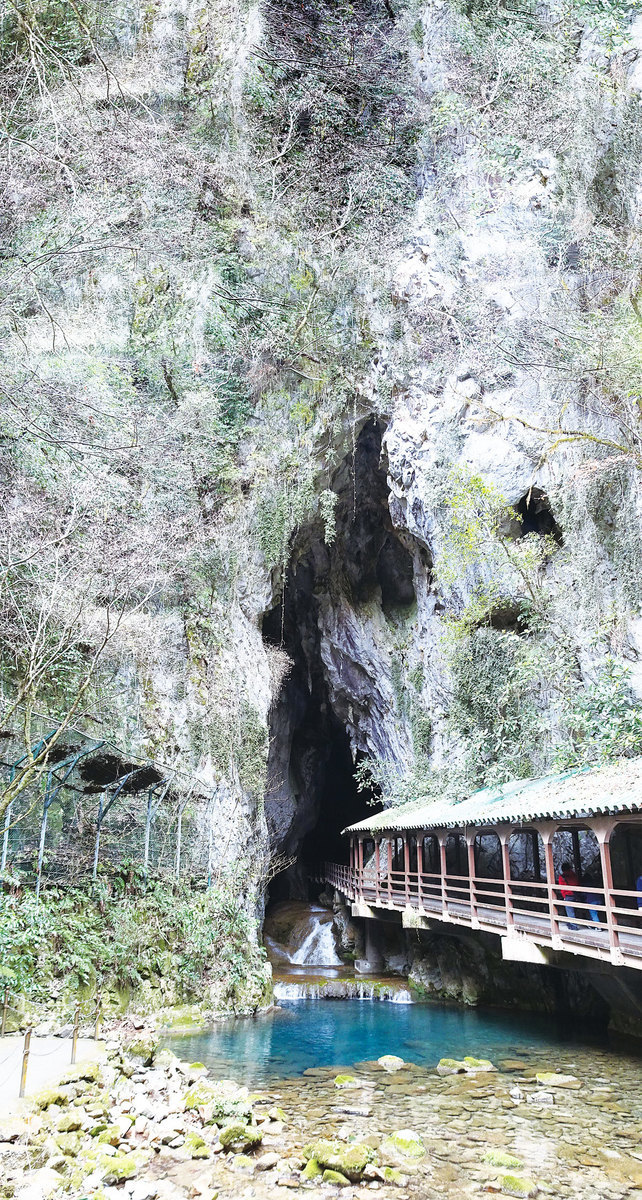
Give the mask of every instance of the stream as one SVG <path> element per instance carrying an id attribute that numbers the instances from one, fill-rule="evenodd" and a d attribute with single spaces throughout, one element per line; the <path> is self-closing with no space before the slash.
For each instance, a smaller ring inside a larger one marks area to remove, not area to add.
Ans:
<path id="1" fill-rule="evenodd" d="M 373 1189 L 402 1200 L 465 1200 L 489 1191 L 508 1196 L 556 1196 L 574 1200 L 625 1200 L 642 1190 L 642 1066 L 637 1047 L 610 1041 L 604 1033 L 544 1016 L 448 1006 L 433 1002 L 411 1002 L 403 979 L 359 979 L 339 962 L 328 912 L 299 913 L 288 938 L 273 938 L 269 953 L 279 975 L 275 990 L 282 997 L 276 1007 L 256 1017 L 223 1021 L 204 1031 L 169 1034 L 163 1043 L 184 1060 L 205 1064 L 214 1078 L 233 1078 L 283 1108 L 285 1124 L 276 1122 L 273 1145 L 282 1156 L 289 1141 L 295 1148 L 325 1138 L 370 1145 L 381 1163 L 392 1163 L 397 1174 L 386 1175 L 387 1167 L 344 1194 L 364 1199 Z M 318 1198 L 328 1193 L 294 1173 L 272 1181 L 255 1178 L 246 1194 L 264 1200 L 281 1195 L 283 1187 L 303 1187 Z M 435 1070 L 442 1059 L 463 1060 L 467 1055 L 491 1061 L 491 1070 L 451 1073 Z M 422 1149 L 414 1159 L 392 1143 L 398 1132 L 401 1139 L 415 1138 Z M 239 1194 L 231 1171 L 228 1189 L 221 1187 L 221 1197 Z M 388 1068 L 378 1059 L 395 1054 L 404 1064 Z M 354 996 L 324 1001 L 311 996 Z"/>

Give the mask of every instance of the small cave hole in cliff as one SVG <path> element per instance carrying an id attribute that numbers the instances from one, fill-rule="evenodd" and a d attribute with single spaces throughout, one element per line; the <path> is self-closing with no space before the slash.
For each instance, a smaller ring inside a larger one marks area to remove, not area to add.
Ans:
<path id="1" fill-rule="evenodd" d="M 314 900 L 322 890 L 321 875 L 325 860 L 347 862 L 348 842 L 341 830 L 372 813 L 376 797 L 358 787 L 354 772 L 360 759 L 369 752 L 366 733 L 372 718 L 372 665 L 365 661 L 367 650 L 360 642 L 359 613 L 384 621 L 395 614 L 411 615 L 416 602 L 413 553 L 393 526 L 389 513 L 386 465 L 382 458 L 382 425 L 373 417 L 364 422 L 353 449 L 339 465 L 331 482 L 336 498 L 334 539 L 328 545 L 322 523 L 315 520 L 299 530 L 293 540 L 282 600 L 264 615 L 262 631 L 265 643 L 289 658 L 289 668 L 271 710 L 270 749 L 266 813 L 272 848 L 282 869 L 270 885 L 269 900 Z"/>
<path id="2" fill-rule="evenodd" d="M 515 506 L 516 511 L 521 519 L 518 536 L 525 536 L 530 533 L 551 536 L 558 545 L 562 545 L 563 541 L 562 531 L 555 519 L 549 499 L 539 487 L 531 487 Z"/>

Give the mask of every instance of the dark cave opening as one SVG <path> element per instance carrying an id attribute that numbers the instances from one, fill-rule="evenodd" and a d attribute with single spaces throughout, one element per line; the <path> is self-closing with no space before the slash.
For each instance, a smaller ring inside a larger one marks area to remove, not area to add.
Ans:
<path id="1" fill-rule="evenodd" d="M 312 899 L 322 888 L 315 881 L 325 860 L 347 861 L 348 845 L 341 830 L 370 814 L 376 797 L 358 786 L 355 771 L 361 753 L 354 743 L 355 710 L 368 712 L 368 680 L 358 660 L 342 662 L 342 695 L 333 692 L 328 683 L 322 627 L 329 617 L 347 621 L 364 606 L 380 606 L 385 615 L 411 611 L 415 601 L 413 558 L 400 533 L 393 528 L 389 512 L 386 470 L 382 457 L 382 426 L 372 417 L 362 426 L 353 451 L 339 465 L 331 484 L 338 498 L 335 511 L 336 537 L 328 546 L 320 520 L 298 530 L 292 545 L 283 598 L 264 616 L 262 630 L 264 642 L 287 653 L 291 666 L 271 711 L 269 776 L 266 797 L 266 817 L 273 849 L 285 867 L 271 884 L 269 900 Z"/>
<path id="2" fill-rule="evenodd" d="M 530 533 L 536 533 L 543 536 L 551 536 L 558 545 L 562 545 L 563 541 L 562 531 L 556 520 L 548 496 L 539 488 L 533 485 L 514 507 L 521 519 L 519 536 L 525 536 Z"/>

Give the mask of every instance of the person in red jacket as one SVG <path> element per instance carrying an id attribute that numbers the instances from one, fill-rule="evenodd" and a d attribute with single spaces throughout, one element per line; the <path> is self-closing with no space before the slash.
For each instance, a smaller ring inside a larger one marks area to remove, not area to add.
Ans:
<path id="1" fill-rule="evenodd" d="M 579 927 L 573 923 L 575 918 L 574 899 L 574 887 L 579 886 L 579 881 L 577 875 L 569 861 L 564 861 L 558 876 L 559 888 L 562 899 L 565 903 L 566 916 L 570 918 L 569 929 L 576 929 Z"/>

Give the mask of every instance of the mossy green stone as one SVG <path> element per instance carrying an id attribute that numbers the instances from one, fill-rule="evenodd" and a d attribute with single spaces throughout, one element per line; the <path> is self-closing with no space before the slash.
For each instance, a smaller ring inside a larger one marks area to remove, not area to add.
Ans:
<path id="1" fill-rule="evenodd" d="M 526 1200 L 537 1195 L 538 1188 L 534 1181 L 526 1177 L 522 1177 L 511 1175 L 501 1176 L 499 1182 L 503 1193 L 507 1195 L 519 1198 L 519 1200 Z"/>
<path id="2" fill-rule="evenodd" d="M 570 1089 L 578 1089 L 582 1086 L 580 1080 L 573 1076 L 555 1072 L 538 1072 L 536 1075 L 537 1082 L 547 1087 L 556 1087 Z"/>
<path id="3" fill-rule="evenodd" d="M 406 1181 L 406 1177 L 396 1168 L 389 1166 L 385 1167 L 383 1172 L 384 1178 L 384 1182 L 403 1186 Z"/>
<path id="4" fill-rule="evenodd" d="M 135 1150 L 128 1152 L 118 1152 L 113 1156 L 102 1155 L 99 1161 L 99 1165 L 103 1173 L 103 1181 L 108 1184 L 117 1184 L 133 1178 L 149 1162 L 149 1152 L 142 1150 Z"/>
<path id="5" fill-rule="evenodd" d="M 505 1151 L 498 1149 L 491 1149 L 483 1155 L 483 1161 L 495 1167 L 511 1170 L 519 1169 L 523 1166 L 523 1162 L 517 1157 Z"/>
<path id="6" fill-rule="evenodd" d="M 222 1129 L 219 1135 L 220 1144 L 226 1149 L 244 1151 L 256 1148 L 262 1143 L 262 1133 L 258 1129 L 250 1127 L 240 1122 L 232 1122 Z"/>
<path id="7" fill-rule="evenodd" d="M 347 1075 L 337 1075 L 334 1080 L 334 1084 L 336 1088 L 349 1088 L 359 1086 L 359 1081 L 356 1076 L 345 1074 Z"/>
<path id="8" fill-rule="evenodd" d="M 120 1130 L 117 1126 L 109 1125 L 98 1134 L 98 1144 L 107 1144 L 117 1146 L 122 1139 L 122 1135 Z"/>
<path id="9" fill-rule="evenodd" d="M 413 1130 L 399 1130 L 388 1135 L 382 1144 L 382 1152 L 387 1153 L 393 1152 L 405 1158 L 412 1159 L 418 1159 L 424 1157 L 426 1153 L 426 1148 L 418 1135 Z"/>
<path id="10" fill-rule="evenodd" d="M 304 1157 L 309 1160 L 314 1160 L 322 1170 L 335 1171 L 345 1176 L 353 1182 L 358 1182 L 362 1176 L 366 1166 L 375 1158 L 372 1148 L 362 1143 L 347 1143 L 336 1140 L 321 1139 L 311 1144 L 304 1149 Z"/>
<path id="11" fill-rule="evenodd" d="M 52 1087 L 41 1091 L 34 1096 L 33 1102 L 37 1108 L 44 1110 L 53 1105 L 63 1106 L 68 1104 L 70 1098 L 68 1093 L 59 1087 Z"/>
<path id="12" fill-rule="evenodd" d="M 497 1070 L 490 1060 L 486 1059 L 480 1059 L 470 1056 L 465 1056 L 463 1062 L 467 1071 L 493 1072 Z"/>
<path id="13" fill-rule="evenodd" d="M 71 1133 L 76 1132 L 82 1128 L 82 1122 L 80 1116 L 76 1113 L 64 1113 L 58 1121 L 57 1128 L 60 1133 Z"/>
<path id="14" fill-rule="evenodd" d="M 457 1060 L 448 1057 L 440 1059 L 436 1069 L 438 1074 L 442 1075 L 466 1073 L 466 1064 L 461 1060 Z"/>
<path id="15" fill-rule="evenodd" d="M 78 1153 L 82 1144 L 82 1137 L 76 1132 L 64 1132 L 55 1134 L 54 1139 L 62 1154 L 71 1157 L 75 1157 Z"/>
<path id="16" fill-rule="evenodd" d="M 64 1084 L 76 1082 L 81 1082 L 96 1083 L 100 1077 L 100 1063 L 89 1060 L 77 1064 L 69 1068 L 61 1078 L 60 1082 Z"/>
<path id="17" fill-rule="evenodd" d="M 210 1157 L 210 1150 L 203 1138 L 197 1132 L 189 1132 L 185 1138 L 184 1147 L 185 1152 L 189 1153 L 192 1159 L 205 1159 Z"/>
<path id="18" fill-rule="evenodd" d="M 246 1169 L 252 1169 L 255 1165 L 253 1160 L 245 1154 L 239 1153 L 234 1156 L 233 1165 L 237 1168 Z"/>
<path id="19" fill-rule="evenodd" d="M 308 1181 L 316 1179 L 322 1174 L 322 1170 L 318 1162 L 315 1158 L 310 1158 L 305 1168 L 301 1174 L 301 1179 Z"/>
<path id="20" fill-rule="evenodd" d="M 330 1169 L 325 1169 L 323 1172 L 323 1182 L 337 1186 L 350 1186 L 350 1180 L 340 1172 Z"/>

